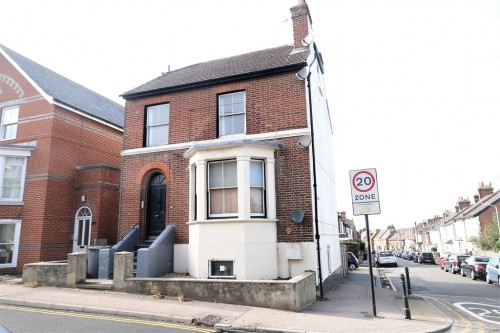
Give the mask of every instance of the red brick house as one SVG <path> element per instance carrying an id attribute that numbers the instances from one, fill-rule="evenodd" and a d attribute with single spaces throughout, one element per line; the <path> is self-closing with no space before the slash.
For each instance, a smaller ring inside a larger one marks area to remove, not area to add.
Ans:
<path id="1" fill-rule="evenodd" d="M 336 203 L 332 153 L 332 131 L 330 115 L 325 95 L 322 58 L 311 38 L 311 19 L 307 4 L 303 3 L 291 8 L 294 32 L 294 44 L 283 46 L 201 63 L 169 72 L 122 95 L 126 101 L 122 171 L 119 235 L 123 236 L 135 225 L 139 226 L 140 242 L 157 239 L 167 225 L 175 225 L 173 270 L 202 278 L 266 279 L 289 278 L 310 270 L 317 271 L 320 285 L 324 282 L 330 284 L 341 275 Z"/>
<path id="2" fill-rule="evenodd" d="M 123 107 L 5 47 L 0 44 L 0 274 L 4 272 L 22 271 L 24 263 L 66 259 L 69 252 L 84 251 L 90 243 L 116 243 L 120 168 L 120 155 L 123 129 Z"/>

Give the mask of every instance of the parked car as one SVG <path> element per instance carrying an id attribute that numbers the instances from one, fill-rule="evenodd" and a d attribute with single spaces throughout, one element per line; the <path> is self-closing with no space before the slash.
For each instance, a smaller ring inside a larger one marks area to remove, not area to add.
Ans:
<path id="1" fill-rule="evenodd" d="M 411 260 L 413 260 L 415 256 L 415 252 L 409 251 L 405 259 L 413 261 Z"/>
<path id="2" fill-rule="evenodd" d="M 358 268 L 359 266 L 359 262 L 356 256 L 351 252 L 348 252 L 346 253 L 348 265 L 349 269 L 354 270 Z"/>
<path id="3" fill-rule="evenodd" d="M 496 256 L 491 258 L 490 259 L 486 266 L 486 281 L 488 284 L 497 283 L 499 283 L 498 284 L 500 288 L 500 271 L 499 267 L 500 263 L 500 256 Z"/>
<path id="4" fill-rule="evenodd" d="M 445 253 L 447 254 L 443 254 L 440 259 L 440 267 L 441 269 L 445 269 L 445 265 L 447 260 L 448 260 L 449 256 L 453 253 Z"/>
<path id="5" fill-rule="evenodd" d="M 380 266 L 391 265 L 395 267 L 397 267 L 398 266 L 397 259 L 393 254 L 393 252 L 391 251 L 381 251 L 379 254 L 377 263 L 379 267 Z"/>
<path id="6" fill-rule="evenodd" d="M 478 278 L 485 279 L 486 275 L 486 266 L 490 258 L 485 256 L 471 256 L 464 261 L 461 265 L 460 273 L 464 277 L 468 275 L 474 280 Z"/>
<path id="7" fill-rule="evenodd" d="M 421 264 L 426 263 L 434 264 L 436 263 L 433 255 L 431 252 L 421 252 L 419 256 L 418 257 L 417 262 Z"/>
<path id="8" fill-rule="evenodd" d="M 446 272 L 451 271 L 452 274 L 455 274 L 460 271 L 461 265 L 466 259 L 471 256 L 465 254 L 451 254 L 448 258 L 445 264 L 445 270 Z"/>

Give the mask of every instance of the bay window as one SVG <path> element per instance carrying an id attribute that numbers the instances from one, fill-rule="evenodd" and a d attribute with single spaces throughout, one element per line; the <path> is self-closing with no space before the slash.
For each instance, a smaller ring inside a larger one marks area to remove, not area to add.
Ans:
<path id="1" fill-rule="evenodd" d="M 199 222 L 210 220 L 225 219 L 243 221 L 257 221 L 263 219 L 272 220 L 276 219 L 275 166 L 275 151 L 281 148 L 281 142 L 269 142 L 250 140 L 238 140 L 223 142 L 211 142 L 194 145 L 184 155 L 189 161 L 190 166 L 189 171 L 190 175 L 189 216 L 189 222 Z"/>

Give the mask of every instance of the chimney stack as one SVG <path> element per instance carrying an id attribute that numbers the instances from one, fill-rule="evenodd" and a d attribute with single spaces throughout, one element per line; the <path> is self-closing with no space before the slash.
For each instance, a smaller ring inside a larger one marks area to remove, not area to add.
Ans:
<path id="1" fill-rule="evenodd" d="M 458 202 L 458 208 L 457 212 L 462 210 L 470 206 L 470 200 L 466 199 L 465 199 L 461 197 Z"/>
<path id="2" fill-rule="evenodd" d="M 485 185 L 482 181 L 482 184 L 481 182 L 478 189 L 479 195 L 479 199 L 481 199 L 489 195 L 493 194 L 493 187 L 491 184 L 491 182 L 489 185 Z"/>
<path id="3" fill-rule="evenodd" d="M 303 48 L 302 40 L 309 35 L 310 31 L 310 26 L 312 22 L 308 8 L 308 6 L 304 0 L 298 0 L 298 4 L 290 9 L 292 16 L 293 27 L 294 43 L 294 48 Z"/>

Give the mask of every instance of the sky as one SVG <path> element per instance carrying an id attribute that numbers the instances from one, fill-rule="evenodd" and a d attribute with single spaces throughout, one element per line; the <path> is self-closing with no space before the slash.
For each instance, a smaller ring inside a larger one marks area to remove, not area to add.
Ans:
<path id="1" fill-rule="evenodd" d="M 365 226 L 364 216 L 353 216 L 349 170 L 376 168 L 381 214 L 369 216 L 370 228 L 409 227 L 454 208 L 460 198 L 472 199 L 481 181 L 500 190 L 500 155 L 497 144 L 500 131 L 500 0 L 307 0 L 313 22 L 314 40 L 324 58 L 326 90 L 333 126 L 333 148 L 338 210 L 346 212 L 359 229 Z M 155 78 L 163 72 L 206 61 L 292 43 L 292 29 L 289 9 L 297 0 L 57 0 L 15 0 L 1 3 L 0 43 L 64 76 L 124 105 L 121 94 Z"/>

